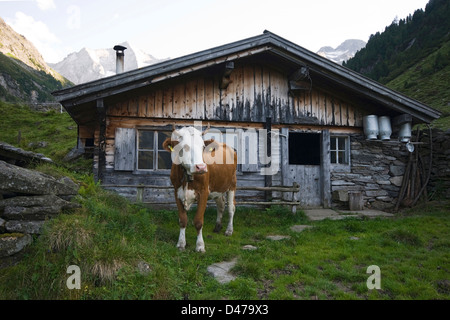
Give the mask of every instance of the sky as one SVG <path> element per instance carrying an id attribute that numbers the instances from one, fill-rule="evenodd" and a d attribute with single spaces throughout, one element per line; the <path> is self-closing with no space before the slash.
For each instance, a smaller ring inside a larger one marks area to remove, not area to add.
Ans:
<path id="1" fill-rule="evenodd" d="M 46 62 L 55 63 L 61 61 L 70 53 L 79 51 L 84 47 L 94 49 L 111 48 L 115 45 L 126 41 L 159 59 L 177 57 L 262 34 L 265 29 L 316 53 L 323 46 L 336 47 L 347 39 L 358 39 L 367 41 L 372 33 L 381 32 L 397 18 L 402 19 L 420 8 L 424 9 L 429 0 L 255 0 L 78 0 L 0 0 L 0 16 L 17 32 L 23 35 L 34 44 L 43 56 Z"/>

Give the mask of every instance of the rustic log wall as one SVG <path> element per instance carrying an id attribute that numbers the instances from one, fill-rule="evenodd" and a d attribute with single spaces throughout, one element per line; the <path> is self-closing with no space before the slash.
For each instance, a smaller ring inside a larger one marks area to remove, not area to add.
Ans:
<path id="1" fill-rule="evenodd" d="M 107 116 L 150 118 L 181 119 L 196 119 L 205 120 L 265 122 L 267 117 L 271 117 L 273 123 L 300 124 L 305 123 L 321 125 L 350 126 L 361 126 L 362 117 L 360 109 L 351 103 L 334 95 L 321 90 L 313 85 L 311 90 L 307 89 L 293 93 L 289 91 L 288 75 L 268 66 L 259 64 L 238 65 L 231 73 L 228 86 L 224 89 L 220 89 L 221 79 L 215 75 L 203 74 L 181 77 L 173 80 L 169 80 L 162 85 L 157 85 L 134 96 L 125 96 L 107 106 Z"/>

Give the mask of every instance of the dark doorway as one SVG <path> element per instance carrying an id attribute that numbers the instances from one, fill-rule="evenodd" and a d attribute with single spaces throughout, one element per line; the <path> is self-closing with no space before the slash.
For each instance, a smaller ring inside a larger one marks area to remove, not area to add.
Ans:
<path id="1" fill-rule="evenodd" d="M 289 165 L 320 165 L 320 133 L 307 133 L 289 132 Z"/>

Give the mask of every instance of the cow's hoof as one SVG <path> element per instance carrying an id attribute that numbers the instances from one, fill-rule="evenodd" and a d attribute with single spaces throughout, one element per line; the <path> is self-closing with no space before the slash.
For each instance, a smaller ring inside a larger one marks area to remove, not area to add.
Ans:
<path id="1" fill-rule="evenodd" d="M 198 252 L 205 253 L 206 251 L 204 246 L 202 247 L 198 247 L 196 248 L 196 252 Z"/>
<path id="2" fill-rule="evenodd" d="M 185 245 L 177 245 L 177 247 L 179 250 L 180 251 L 184 251 L 185 249 Z"/>
<path id="3" fill-rule="evenodd" d="M 216 224 L 215 228 L 214 228 L 213 232 L 218 233 L 220 232 L 222 228 L 222 224 Z"/>
<path id="4" fill-rule="evenodd" d="M 225 235 L 227 236 L 231 236 L 233 234 L 233 230 L 226 230 Z"/>

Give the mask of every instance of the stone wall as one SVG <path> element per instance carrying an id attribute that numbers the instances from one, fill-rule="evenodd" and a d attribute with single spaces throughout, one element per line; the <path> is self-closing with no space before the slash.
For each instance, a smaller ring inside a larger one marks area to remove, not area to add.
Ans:
<path id="1" fill-rule="evenodd" d="M 363 135 L 351 135 L 350 140 L 351 147 L 350 164 L 347 170 L 331 171 L 331 177 L 333 201 L 332 205 L 337 208 L 348 209 L 348 191 L 358 191 L 362 193 L 365 208 L 371 208 L 389 211 L 395 208 L 399 195 L 410 154 L 407 150 L 404 143 L 400 143 L 394 140 L 385 142 L 381 141 L 367 141 Z M 428 199 L 450 199 L 450 130 L 445 131 L 434 129 L 430 132 L 432 136 L 432 167 L 426 195 Z M 428 174 L 430 151 L 430 133 L 428 129 L 419 131 L 419 144 L 415 144 L 415 148 L 419 155 L 423 168 L 422 176 L 424 181 Z M 417 133 L 414 129 L 411 141 L 417 142 Z"/>
<path id="2" fill-rule="evenodd" d="M 350 165 L 347 170 L 341 170 L 341 172 L 331 171 L 332 196 L 332 206 L 343 209 L 348 209 L 348 191 L 358 191 L 362 193 L 364 207 L 390 211 L 389 210 L 394 208 L 402 182 L 404 172 L 409 153 L 403 144 L 395 141 L 367 141 L 363 135 L 352 135 L 350 138 Z"/>
<path id="3" fill-rule="evenodd" d="M 32 235 L 40 234 L 45 221 L 59 214 L 65 209 L 77 207 L 78 205 L 69 201 L 78 191 L 78 185 L 74 183 L 70 178 L 65 177 L 59 180 L 37 171 L 24 168 L 10 164 L 0 160 L 0 266 L 11 264 L 7 261 L 13 260 L 26 246 L 32 242 Z"/>

